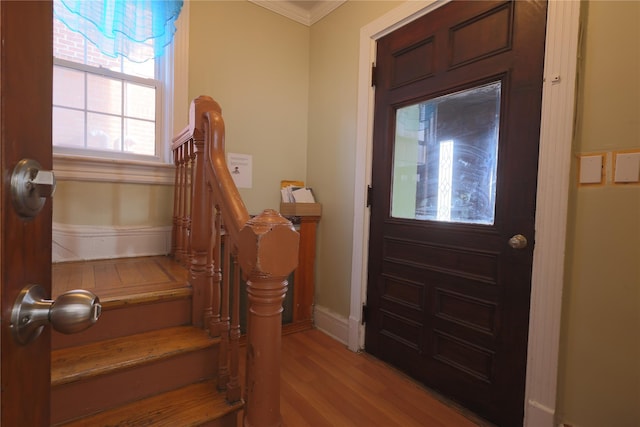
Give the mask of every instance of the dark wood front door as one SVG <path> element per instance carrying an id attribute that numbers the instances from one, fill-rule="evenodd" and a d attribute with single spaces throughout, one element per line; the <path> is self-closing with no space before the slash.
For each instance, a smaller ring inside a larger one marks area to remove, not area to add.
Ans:
<path id="1" fill-rule="evenodd" d="M 0 1 L 0 160 L 2 168 L 0 246 L 1 302 L 2 306 L 1 339 L 1 426 L 49 427 L 50 351 L 50 328 L 46 328 L 38 339 L 26 345 L 18 344 L 13 338 L 10 327 L 12 306 L 21 289 L 28 284 L 38 284 L 44 287 L 47 296 L 51 296 L 51 200 L 47 201 L 39 215 L 31 221 L 21 220 L 13 208 L 10 187 L 11 172 L 20 159 L 29 158 L 37 161 L 47 170 L 52 170 L 51 125 L 52 81 L 52 4 L 48 1 Z"/>
<path id="2" fill-rule="evenodd" d="M 372 197 L 367 298 L 368 312 L 365 340 L 366 351 L 386 361 L 500 426 L 522 425 L 534 231 L 534 221 L 546 14 L 546 3 L 538 1 L 488 2 L 451 2 L 380 39 L 377 47 L 372 179 Z"/>

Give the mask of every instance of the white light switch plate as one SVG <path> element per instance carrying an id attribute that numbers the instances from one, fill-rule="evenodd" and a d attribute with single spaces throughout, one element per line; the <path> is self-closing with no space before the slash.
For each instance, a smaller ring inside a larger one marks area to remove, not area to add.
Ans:
<path id="1" fill-rule="evenodd" d="M 592 184 L 601 183 L 602 181 L 603 155 L 588 155 L 586 156 L 580 156 L 580 170 L 579 183 L 584 184 Z"/>
<path id="2" fill-rule="evenodd" d="M 615 153 L 615 167 L 614 182 L 619 183 L 629 183 L 640 182 L 640 152 L 636 153 Z"/>

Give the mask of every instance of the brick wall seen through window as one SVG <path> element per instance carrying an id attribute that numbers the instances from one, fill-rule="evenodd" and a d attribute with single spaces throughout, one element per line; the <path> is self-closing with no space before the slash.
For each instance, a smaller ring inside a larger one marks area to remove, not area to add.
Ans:
<path id="1" fill-rule="evenodd" d="M 54 18 L 54 74 L 53 111 L 53 140 L 54 150 L 75 153 L 88 153 L 94 155 L 127 155 L 158 156 L 158 125 L 157 114 L 160 83 L 156 76 L 156 65 L 153 59 L 142 63 L 135 63 L 121 57 L 114 59 L 103 54 L 80 34 L 70 30 L 62 23 Z M 151 49 L 150 46 L 141 45 L 139 49 Z"/>

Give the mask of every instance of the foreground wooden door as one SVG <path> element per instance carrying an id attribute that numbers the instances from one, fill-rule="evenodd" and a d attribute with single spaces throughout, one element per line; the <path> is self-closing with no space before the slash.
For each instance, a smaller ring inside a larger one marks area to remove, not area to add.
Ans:
<path id="1" fill-rule="evenodd" d="M 9 183 L 12 170 L 20 159 L 29 158 L 36 160 L 47 170 L 52 170 L 51 125 L 52 81 L 52 2 L 30 1 L 0 1 L 0 162 L 2 167 L 0 246 L 1 301 L 2 305 L 1 344 L 1 426 L 49 426 L 50 344 L 50 329 L 46 327 L 40 337 L 28 345 L 20 345 L 13 339 L 10 328 L 11 308 L 16 297 L 22 288 L 29 284 L 41 284 L 46 290 L 47 296 L 51 296 L 51 225 L 52 203 L 48 200 L 38 216 L 30 221 L 21 220 L 13 209 Z"/>
<path id="2" fill-rule="evenodd" d="M 545 1 L 483 2 L 451 2 L 379 40 L 377 53 L 372 182 L 372 198 L 367 299 L 368 312 L 365 345 L 367 351 L 392 364 L 500 426 L 522 426 L 532 260 L 534 241 L 534 220 L 546 15 Z"/>

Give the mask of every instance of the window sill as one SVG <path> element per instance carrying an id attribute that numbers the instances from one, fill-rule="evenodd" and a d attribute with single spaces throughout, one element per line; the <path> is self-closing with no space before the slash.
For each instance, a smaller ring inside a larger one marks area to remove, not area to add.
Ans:
<path id="1" fill-rule="evenodd" d="M 174 185 L 175 166 L 171 164 L 130 160 L 121 160 L 71 155 L 53 154 L 53 168 L 57 180 L 66 181 L 79 181 L 146 184 L 167 185 Z"/>

